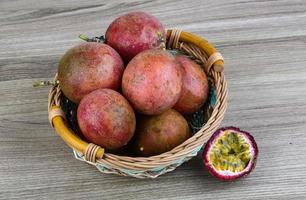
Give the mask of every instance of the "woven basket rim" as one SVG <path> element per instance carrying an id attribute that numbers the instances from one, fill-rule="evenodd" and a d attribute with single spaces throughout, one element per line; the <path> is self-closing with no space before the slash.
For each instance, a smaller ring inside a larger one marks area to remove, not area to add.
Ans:
<path id="1" fill-rule="evenodd" d="M 136 157 L 122 156 L 106 152 L 99 146 L 95 148 L 95 155 L 91 154 L 86 157 L 86 153 L 88 153 L 89 144 L 76 136 L 70 134 L 74 134 L 65 124 L 63 113 L 60 106 L 60 101 L 61 91 L 58 84 L 52 87 L 49 94 L 48 109 L 50 122 L 57 132 L 68 145 L 81 155 L 84 155 L 87 161 L 91 163 L 97 163 L 106 166 L 115 173 L 123 175 L 130 175 L 123 170 L 133 170 L 147 172 L 153 171 L 159 168 L 168 168 L 168 171 L 172 171 L 174 163 L 178 166 L 183 162 L 188 160 L 195 155 L 220 125 L 225 113 L 227 105 L 227 84 L 223 72 L 223 59 L 219 57 L 211 58 L 218 53 L 212 44 L 208 43 L 208 41 L 194 34 L 175 29 L 167 30 L 167 48 L 171 48 L 183 50 L 190 55 L 191 54 L 202 63 L 204 64 L 206 73 L 213 79 L 216 92 L 216 104 L 209 119 L 201 129 L 191 137 L 175 148 L 159 155 L 148 157 Z M 150 174 L 142 175 L 150 177 Z M 92 160 L 88 160 L 87 158 L 92 158 Z M 55 77 L 55 81 L 57 81 L 57 77 Z"/>

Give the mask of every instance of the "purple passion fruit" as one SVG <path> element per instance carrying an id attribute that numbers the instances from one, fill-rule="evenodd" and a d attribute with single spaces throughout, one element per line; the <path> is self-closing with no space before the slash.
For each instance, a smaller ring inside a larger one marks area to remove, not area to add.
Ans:
<path id="1" fill-rule="evenodd" d="M 222 180 L 230 181 L 247 175 L 253 170 L 255 166 L 258 153 L 258 148 L 253 136 L 246 132 L 234 127 L 226 127 L 217 130 L 212 136 L 207 143 L 202 154 L 205 166 L 212 175 Z"/>

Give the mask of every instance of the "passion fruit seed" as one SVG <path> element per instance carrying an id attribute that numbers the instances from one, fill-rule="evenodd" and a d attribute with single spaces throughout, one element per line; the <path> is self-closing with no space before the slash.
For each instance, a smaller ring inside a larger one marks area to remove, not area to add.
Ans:
<path id="1" fill-rule="evenodd" d="M 212 163 L 216 170 L 222 170 L 222 171 L 226 170 L 234 172 L 240 172 L 244 170 L 250 159 L 250 146 L 244 138 L 236 133 L 231 131 L 226 131 L 223 135 L 218 138 L 216 142 L 216 145 L 213 146 L 209 156 Z"/>

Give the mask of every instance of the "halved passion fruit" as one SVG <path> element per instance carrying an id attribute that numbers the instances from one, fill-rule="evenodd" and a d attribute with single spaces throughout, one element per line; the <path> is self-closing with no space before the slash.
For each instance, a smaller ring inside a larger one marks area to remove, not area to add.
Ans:
<path id="1" fill-rule="evenodd" d="M 205 147 L 203 152 L 203 156 L 204 164 L 210 173 L 214 176 L 222 180 L 234 180 L 241 177 L 249 174 L 253 170 L 255 166 L 258 153 L 258 148 L 256 143 L 253 137 L 248 132 L 242 131 L 238 128 L 234 127 L 226 127 L 217 130 L 212 136 L 207 143 Z"/>

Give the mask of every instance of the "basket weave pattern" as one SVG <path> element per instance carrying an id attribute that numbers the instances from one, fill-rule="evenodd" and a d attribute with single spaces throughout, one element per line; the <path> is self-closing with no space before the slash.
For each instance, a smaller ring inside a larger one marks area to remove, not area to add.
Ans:
<path id="1" fill-rule="evenodd" d="M 87 162 L 97 167 L 101 172 L 141 178 L 153 178 L 173 170 L 196 155 L 203 145 L 211 136 L 219 126 L 224 116 L 227 105 L 227 84 L 223 72 L 223 60 L 221 54 L 218 53 L 214 47 L 205 40 L 197 36 L 187 32 L 183 32 L 178 29 L 168 30 L 167 43 L 167 49 L 177 49 L 189 56 L 204 67 L 206 74 L 212 79 L 212 83 L 216 91 L 216 103 L 209 119 L 201 129 L 191 137 L 183 143 L 170 151 L 156 156 L 146 157 L 135 157 L 121 156 L 110 153 L 106 153 L 103 148 L 93 144 L 89 144 L 81 139 L 68 128 L 65 122 L 65 116 L 61 108 L 61 91 L 58 83 L 52 87 L 49 94 L 48 109 L 50 122 L 56 131 L 71 148 L 73 148 L 75 157 L 80 160 Z M 57 81 L 57 77 L 55 77 L 55 82 Z"/>

